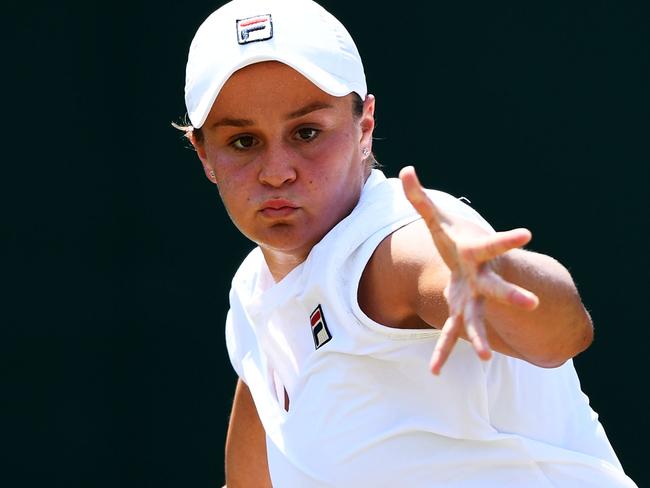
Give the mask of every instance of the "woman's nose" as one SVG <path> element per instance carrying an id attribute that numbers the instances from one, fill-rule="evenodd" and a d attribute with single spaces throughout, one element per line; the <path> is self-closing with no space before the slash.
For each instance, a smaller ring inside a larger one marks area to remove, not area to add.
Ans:
<path id="1" fill-rule="evenodd" d="M 280 187 L 285 184 L 295 181 L 297 175 L 294 163 L 295 156 L 288 151 L 281 147 L 270 147 L 262 156 L 263 160 L 261 166 L 259 174 L 259 180 L 264 184 L 276 187 Z"/>

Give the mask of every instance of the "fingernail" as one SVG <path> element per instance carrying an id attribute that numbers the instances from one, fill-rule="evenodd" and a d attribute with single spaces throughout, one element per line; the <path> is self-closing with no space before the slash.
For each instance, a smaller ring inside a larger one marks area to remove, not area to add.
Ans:
<path id="1" fill-rule="evenodd" d="M 440 368 L 439 364 L 439 360 L 440 354 L 436 351 L 433 352 L 429 365 L 430 369 L 434 375 L 438 375 Z"/>

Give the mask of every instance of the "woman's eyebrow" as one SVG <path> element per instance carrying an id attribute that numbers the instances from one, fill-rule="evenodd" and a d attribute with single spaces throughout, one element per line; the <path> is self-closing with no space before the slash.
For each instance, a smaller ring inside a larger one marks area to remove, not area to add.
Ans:
<path id="1" fill-rule="evenodd" d="M 322 102 L 313 102 L 302 107 L 285 115 L 285 119 L 288 120 L 298 118 L 312 112 L 323 109 L 334 108 L 334 106 L 330 104 Z M 254 120 L 225 117 L 214 122 L 211 126 L 213 128 L 224 126 L 241 127 L 246 127 L 254 125 Z"/>
<path id="2" fill-rule="evenodd" d="M 314 111 L 323 109 L 334 108 L 334 106 L 325 102 L 321 102 L 317 101 L 309 104 L 299 109 L 289 113 L 284 117 L 288 120 L 297 118 L 305 115 Z"/>
<path id="3" fill-rule="evenodd" d="M 254 125 L 254 121 L 247 119 L 240 119 L 225 117 L 218 120 L 211 125 L 212 129 L 213 128 L 224 126 L 245 127 Z"/>

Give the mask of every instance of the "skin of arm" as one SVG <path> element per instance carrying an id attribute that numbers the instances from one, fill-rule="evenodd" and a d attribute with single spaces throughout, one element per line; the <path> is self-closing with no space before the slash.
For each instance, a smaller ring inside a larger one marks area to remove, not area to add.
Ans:
<path id="1" fill-rule="evenodd" d="M 272 488 L 267 460 L 266 443 L 265 433 L 249 390 L 246 384 L 240 378 L 236 387 L 227 435 L 225 454 L 226 484 L 228 488 Z"/>
<path id="2" fill-rule="evenodd" d="M 588 347 L 594 337 L 591 320 L 582 303 L 573 280 L 564 266 L 551 257 L 521 249 L 511 249 L 489 263 L 503 279 L 536 293 L 540 303 L 534 310 L 527 310 L 485 297 L 483 311 L 488 343 L 492 350 L 547 368 L 559 366 Z M 360 281 L 358 297 L 361 308 L 372 319 L 389 327 L 410 328 L 442 327 L 449 314 L 445 289 L 450 279 L 450 271 L 438 252 L 426 224 L 421 219 L 398 230 L 382 241 L 368 263 Z M 459 336 L 463 339 L 469 340 L 464 329 Z M 389 275 L 391 287 L 385 286 Z M 473 226 L 468 222 L 462 222 L 467 226 Z"/>

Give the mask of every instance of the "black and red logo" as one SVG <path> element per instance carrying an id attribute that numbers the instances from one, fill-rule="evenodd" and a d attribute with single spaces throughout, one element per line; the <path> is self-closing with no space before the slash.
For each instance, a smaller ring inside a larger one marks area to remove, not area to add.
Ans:
<path id="1" fill-rule="evenodd" d="M 239 44 L 245 44 L 258 41 L 262 41 L 270 39 L 273 37 L 273 28 L 272 19 L 270 14 L 266 14 L 244 19 L 237 20 L 237 38 Z"/>
<path id="2" fill-rule="evenodd" d="M 315 349 L 317 349 L 329 342 L 333 338 L 327 326 L 321 305 L 319 304 L 311 314 L 310 317 L 313 339 L 314 339 Z"/>

